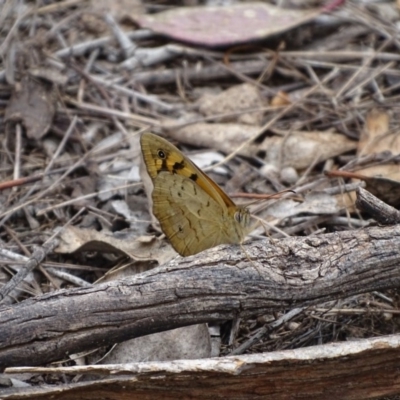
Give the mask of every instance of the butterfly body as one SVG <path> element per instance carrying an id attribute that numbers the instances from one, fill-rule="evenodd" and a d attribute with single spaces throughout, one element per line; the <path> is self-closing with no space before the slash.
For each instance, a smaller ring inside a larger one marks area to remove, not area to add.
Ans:
<path id="1" fill-rule="evenodd" d="M 161 228 L 170 241 L 175 250 L 183 256 L 192 255 L 220 244 L 237 244 L 242 242 L 247 232 L 249 224 L 249 213 L 246 208 L 237 206 L 222 189 L 174 146 L 164 139 L 151 133 L 144 133 L 141 137 L 141 148 L 147 170 L 153 182 L 154 187 L 152 195 L 153 203 L 153 213 L 159 221 Z"/>

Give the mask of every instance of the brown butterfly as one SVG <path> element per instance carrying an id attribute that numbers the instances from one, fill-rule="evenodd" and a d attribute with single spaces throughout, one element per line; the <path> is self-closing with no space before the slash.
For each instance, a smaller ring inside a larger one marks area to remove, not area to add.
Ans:
<path id="1" fill-rule="evenodd" d="M 153 213 L 159 221 L 162 230 L 170 241 L 174 249 L 182 256 L 192 255 L 221 244 L 238 244 L 242 242 L 249 228 L 250 216 L 248 209 L 236 205 L 228 195 L 209 177 L 203 172 L 179 150 L 165 139 L 151 133 L 144 133 L 141 137 L 141 147 L 145 165 L 154 185 L 152 194 L 153 204 Z"/>

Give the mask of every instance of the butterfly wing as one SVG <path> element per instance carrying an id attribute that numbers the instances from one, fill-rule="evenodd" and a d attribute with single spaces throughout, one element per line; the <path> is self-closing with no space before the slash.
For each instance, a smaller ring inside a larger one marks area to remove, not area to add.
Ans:
<path id="1" fill-rule="evenodd" d="M 223 243 L 240 243 L 245 236 L 249 222 L 248 210 L 237 206 L 222 189 L 174 146 L 164 139 L 151 133 L 144 133 L 141 137 L 142 154 L 149 174 L 154 184 L 152 196 L 153 200 L 153 213 L 159 221 L 162 229 L 177 252 L 184 256 L 191 255 Z"/>
<path id="2" fill-rule="evenodd" d="M 223 207 L 236 207 L 235 203 L 230 198 L 213 180 L 204 173 L 178 149 L 166 140 L 151 133 L 147 132 L 142 134 L 141 141 L 142 152 L 150 177 L 154 180 L 160 172 L 167 171 L 173 174 L 178 174 L 194 181 L 208 194 Z M 164 158 L 160 158 L 160 151 L 164 153 Z"/>
<path id="3" fill-rule="evenodd" d="M 220 244 L 227 243 L 238 243 L 243 239 L 240 228 L 236 220 L 227 213 L 227 209 L 223 208 L 193 181 L 180 175 L 172 175 L 166 172 L 161 172 L 154 181 L 153 200 L 153 211 L 160 223 L 162 229 L 177 252 L 183 256 L 192 255 Z"/>

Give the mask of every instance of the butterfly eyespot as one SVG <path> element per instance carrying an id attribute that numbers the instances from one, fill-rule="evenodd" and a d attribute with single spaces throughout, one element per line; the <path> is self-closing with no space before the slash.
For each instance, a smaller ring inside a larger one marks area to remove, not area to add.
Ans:
<path id="1" fill-rule="evenodd" d="M 157 152 L 157 156 L 158 154 L 159 158 L 164 159 L 166 158 L 166 154 L 164 153 L 165 152 L 159 149 Z"/>

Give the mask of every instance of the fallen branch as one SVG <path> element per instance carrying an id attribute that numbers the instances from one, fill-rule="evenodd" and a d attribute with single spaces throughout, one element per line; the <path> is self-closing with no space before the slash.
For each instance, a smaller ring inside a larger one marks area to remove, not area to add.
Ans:
<path id="1" fill-rule="evenodd" d="M 397 394 L 400 390 L 398 375 L 400 335 L 391 335 L 376 338 L 314 346 L 296 349 L 238 356 L 195 360 L 176 360 L 164 362 L 148 362 L 64 367 L 59 365 L 48 368 L 39 367 L 6 369 L 8 374 L 44 374 L 52 376 L 74 376 L 82 374 L 90 376 L 90 381 L 69 382 L 63 385 L 46 385 L 21 388 L 2 389 L 2 399 L 32 399 L 51 400 L 55 398 L 76 399 L 78 392 L 80 398 L 94 399 L 101 392 L 106 399 L 119 400 L 122 393 L 131 400 L 136 400 L 160 398 L 168 400 L 183 398 L 190 398 L 205 400 L 212 398 L 243 399 L 252 399 L 256 398 L 277 400 L 300 399 L 324 400 L 331 399 L 349 400 L 360 399 L 374 399 Z"/>
<path id="2" fill-rule="evenodd" d="M 163 266 L 130 278 L 85 288 L 58 291 L 0 309 L 0 366 L 38 365 L 65 358 L 70 354 L 157 332 L 193 324 L 257 315 L 273 310 L 319 304 L 330 300 L 366 292 L 396 287 L 400 284 L 399 262 L 400 258 L 400 225 L 381 228 L 377 227 L 356 231 L 348 231 L 311 237 L 289 238 L 277 241 L 258 241 L 244 246 L 251 259 L 252 263 L 238 246 L 221 246 L 192 257 L 178 258 Z"/>

